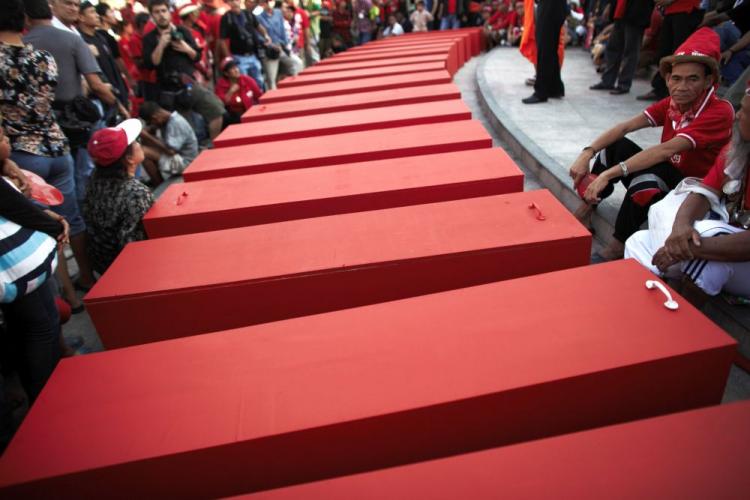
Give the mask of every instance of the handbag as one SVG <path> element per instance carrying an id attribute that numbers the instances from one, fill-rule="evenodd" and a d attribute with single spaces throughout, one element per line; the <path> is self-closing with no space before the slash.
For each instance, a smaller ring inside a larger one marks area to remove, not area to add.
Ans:
<path id="1" fill-rule="evenodd" d="M 23 227 L 0 216 L 0 303 L 9 303 L 36 290 L 53 274 L 57 266 L 57 243 L 54 238 L 42 232 Z"/>
<path id="2" fill-rule="evenodd" d="M 71 101 L 63 103 L 56 103 L 55 108 L 55 118 L 57 122 L 70 142 L 72 147 L 79 147 L 87 143 L 95 125 L 102 117 L 97 107 L 88 99 L 82 96 L 77 96 Z"/>
<path id="3" fill-rule="evenodd" d="M 281 51 L 277 46 L 273 45 L 267 45 L 265 48 L 265 55 L 268 59 L 272 60 L 276 60 L 280 58 L 281 52 Z"/>

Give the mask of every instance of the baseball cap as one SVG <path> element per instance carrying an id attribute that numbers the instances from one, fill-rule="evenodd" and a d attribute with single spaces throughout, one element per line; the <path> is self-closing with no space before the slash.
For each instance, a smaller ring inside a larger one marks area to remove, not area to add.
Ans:
<path id="1" fill-rule="evenodd" d="M 127 119 L 119 124 L 115 127 L 100 129 L 93 134 L 88 143 L 87 150 L 97 166 L 105 167 L 111 165 L 123 156 L 128 146 L 134 142 L 140 134 L 142 129 L 141 121 L 137 119 Z"/>
<path id="2" fill-rule="evenodd" d="M 221 72 L 224 72 L 232 66 L 237 66 L 237 62 L 235 61 L 233 57 L 229 56 L 222 60 L 220 67 Z"/>

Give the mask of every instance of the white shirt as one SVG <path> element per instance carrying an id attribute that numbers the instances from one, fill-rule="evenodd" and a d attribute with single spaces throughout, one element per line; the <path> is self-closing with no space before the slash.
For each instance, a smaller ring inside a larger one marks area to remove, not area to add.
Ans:
<path id="1" fill-rule="evenodd" d="M 67 31 L 68 31 L 77 35 L 80 36 L 80 34 L 77 29 L 73 27 L 69 27 L 62 23 L 58 18 L 53 16 L 52 20 L 51 22 L 53 27 Z"/>
<path id="2" fill-rule="evenodd" d="M 395 23 L 392 27 L 390 26 L 386 27 L 383 32 L 383 36 L 386 37 L 392 36 L 403 35 L 404 31 L 402 27 L 399 23 Z"/>

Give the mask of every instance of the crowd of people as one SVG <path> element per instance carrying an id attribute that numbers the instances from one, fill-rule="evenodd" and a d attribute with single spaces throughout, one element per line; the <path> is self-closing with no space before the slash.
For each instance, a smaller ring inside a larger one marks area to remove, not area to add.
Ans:
<path id="1" fill-rule="evenodd" d="M 658 272 L 699 259 L 750 259 L 742 252 L 701 254 L 701 235 L 687 229 L 690 224 L 720 205 L 720 194 L 727 193 L 724 171 L 744 196 L 746 171 L 734 166 L 723 170 L 727 158 L 747 158 L 748 125 L 736 130 L 728 153 L 735 111 L 716 95 L 718 86 L 742 82 L 750 61 L 750 0 L 528 0 L 109 0 L 5 0 L 0 15 L 0 169 L 6 182 L 0 182 L 0 222 L 3 262 L 0 298 L 5 330 L 0 366 L 4 376 L 16 370 L 31 403 L 61 356 L 74 354 L 78 341 L 61 336 L 61 316 L 83 312 L 80 293 L 90 289 L 127 243 L 146 238 L 141 220 L 154 201 L 154 191 L 163 181 L 180 174 L 224 128 L 235 122 L 279 81 L 355 45 L 410 32 L 480 27 L 488 47 L 516 46 L 535 64 L 534 93 L 523 102 L 534 105 L 566 94 L 560 72 L 565 45 L 579 45 L 590 51 L 602 77 L 589 88 L 617 96 L 628 93 L 636 73 L 657 64 L 651 92 L 638 98 L 657 101 L 642 114 L 615 126 L 587 145 L 569 171 L 584 201 L 578 215 L 584 222 L 619 181 L 627 188 L 612 244 L 602 252 L 602 259 L 620 258 L 627 252 Z M 677 215 L 674 232 L 647 244 L 638 229 L 649 218 L 649 208 L 661 201 L 688 176 L 705 177 L 693 192 L 711 202 L 690 197 L 689 208 Z M 647 126 L 663 126 L 661 145 L 643 150 L 624 135 Z M 35 196 L 30 174 L 36 174 L 61 196 L 46 206 Z M 730 233 L 738 245 L 744 234 L 722 227 L 709 235 Z M 78 271 L 72 273 L 64 249 L 69 248 Z M 748 121 L 748 97 L 744 97 L 743 120 Z M 736 272 L 725 264 L 724 276 Z"/>

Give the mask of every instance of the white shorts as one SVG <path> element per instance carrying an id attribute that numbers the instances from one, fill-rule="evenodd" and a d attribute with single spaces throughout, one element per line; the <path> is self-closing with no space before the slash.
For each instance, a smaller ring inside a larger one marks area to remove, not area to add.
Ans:
<path id="1" fill-rule="evenodd" d="M 654 254 L 663 246 L 664 241 L 654 241 L 648 230 L 635 232 L 625 243 L 625 257 L 635 259 L 642 265 L 658 276 L 669 277 L 675 277 L 684 274 L 692 280 L 705 292 L 710 295 L 716 295 L 723 290 L 731 294 L 750 297 L 750 262 L 721 262 L 696 259 L 675 264 L 664 273 L 660 272 L 651 262 Z M 712 237 L 721 235 L 738 233 L 744 230 L 720 221 L 708 220 L 695 222 L 694 227 L 701 237 Z"/>

